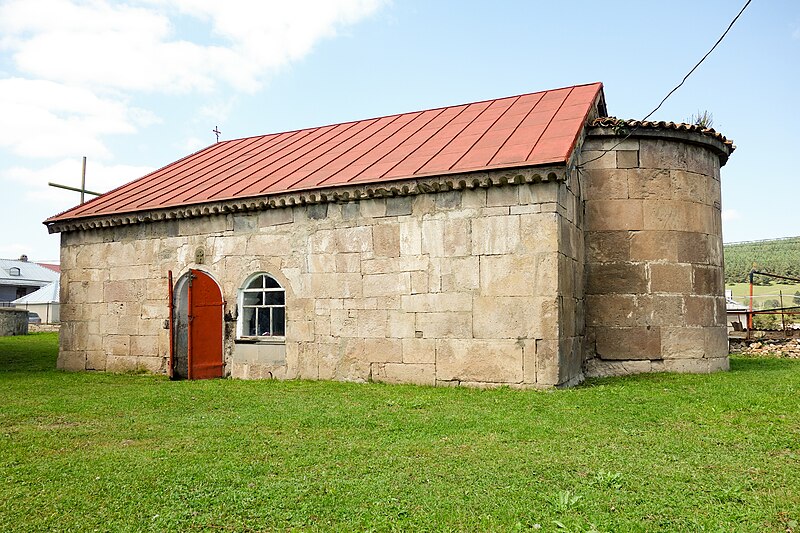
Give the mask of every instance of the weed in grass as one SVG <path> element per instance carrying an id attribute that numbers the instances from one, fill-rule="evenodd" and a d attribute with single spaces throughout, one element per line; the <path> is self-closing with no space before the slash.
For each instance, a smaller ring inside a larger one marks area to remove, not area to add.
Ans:
<path id="1" fill-rule="evenodd" d="M 600 470 L 594 475 L 593 483 L 597 486 L 602 488 L 619 490 L 622 486 L 621 480 L 623 475 L 619 472 L 609 472 L 604 470 Z"/>
<path id="2" fill-rule="evenodd" d="M 560 513 L 566 512 L 572 509 L 578 501 L 582 500 L 582 496 L 577 495 L 568 490 L 558 492 L 554 504 L 556 511 Z"/>

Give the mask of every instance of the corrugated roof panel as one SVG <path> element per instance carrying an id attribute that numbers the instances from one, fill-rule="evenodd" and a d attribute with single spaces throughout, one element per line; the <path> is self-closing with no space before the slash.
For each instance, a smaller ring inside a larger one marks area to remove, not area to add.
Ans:
<path id="1" fill-rule="evenodd" d="M 474 103 L 248 138 L 219 142 L 106 194 L 49 219 L 47 223 L 91 216 L 118 214 L 227 199 L 252 197 L 352 183 L 379 182 L 456 172 L 468 172 L 510 166 L 549 164 L 567 161 L 583 126 L 602 90 L 600 82 Z"/>

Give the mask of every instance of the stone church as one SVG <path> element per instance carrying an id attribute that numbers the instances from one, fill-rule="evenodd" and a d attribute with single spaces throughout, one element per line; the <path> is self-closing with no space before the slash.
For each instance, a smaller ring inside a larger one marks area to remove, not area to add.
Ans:
<path id="1" fill-rule="evenodd" d="M 536 387 L 570 386 L 587 377 L 657 371 L 707 372 L 728 369 L 720 206 L 720 170 L 735 147 L 719 133 L 696 125 L 618 120 L 607 116 L 602 84 L 595 83 L 467 104 L 287 132 L 219 142 L 93 200 L 44 221 L 50 232 L 61 233 L 61 334 L 58 368 L 73 370 L 121 371 L 139 369 L 190 379 L 215 377 L 375 381 L 437 385 Z"/>

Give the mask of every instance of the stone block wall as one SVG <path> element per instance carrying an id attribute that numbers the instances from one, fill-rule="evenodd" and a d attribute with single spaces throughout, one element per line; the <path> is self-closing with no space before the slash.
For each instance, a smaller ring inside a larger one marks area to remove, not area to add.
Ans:
<path id="1" fill-rule="evenodd" d="M 588 375 L 609 375 L 656 371 L 706 372 L 728 368 L 721 225 L 720 184 L 720 162 L 728 155 L 709 138 L 698 133 L 665 131 L 625 139 L 606 128 L 594 128 L 589 134 L 581 156 L 584 163 L 586 224 L 586 371 Z"/>
<path id="2" fill-rule="evenodd" d="M 371 380 L 439 385 L 469 385 L 554 386 L 582 380 L 583 247 L 582 212 L 573 181 L 553 180 L 531 183 L 532 169 L 482 174 L 485 185 L 408 195 L 283 207 L 62 233 L 62 338 L 59 368 L 115 371 L 140 368 L 166 373 L 170 338 L 163 322 L 168 318 L 167 273 L 173 271 L 175 280 L 190 268 L 204 269 L 220 284 L 228 313 L 235 317 L 238 292 L 248 275 L 264 271 L 277 279 L 286 290 L 287 332 L 283 347 L 236 344 L 234 323 L 225 324 L 225 370 L 236 378 Z"/>
<path id="3" fill-rule="evenodd" d="M 27 309 L 6 307 L 0 307 L 0 336 L 9 336 L 24 335 L 28 334 L 28 314 Z"/>

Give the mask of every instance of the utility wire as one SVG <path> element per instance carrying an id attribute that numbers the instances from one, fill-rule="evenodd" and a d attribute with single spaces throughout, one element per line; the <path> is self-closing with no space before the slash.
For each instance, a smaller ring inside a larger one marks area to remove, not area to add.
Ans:
<path id="1" fill-rule="evenodd" d="M 579 168 L 602 157 L 611 151 L 615 149 L 632 135 L 641 126 L 641 122 L 645 121 L 657 111 L 658 111 L 670 96 L 678 90 L 715 49 L 719 45 L 729 32 L 733 26 L 753 0 L 747 0 L 745 4 L 739 12 L 730 23 L 724 32 L 711 48 L 694 66 L 683 78 L 681 82 L 670 91 L 652 111 L 639 121 L 640 123 L 635 127 L 622 139 L 611 148 L 605 150 L 599 155 L 589 160 L 578 166 Z"/>

